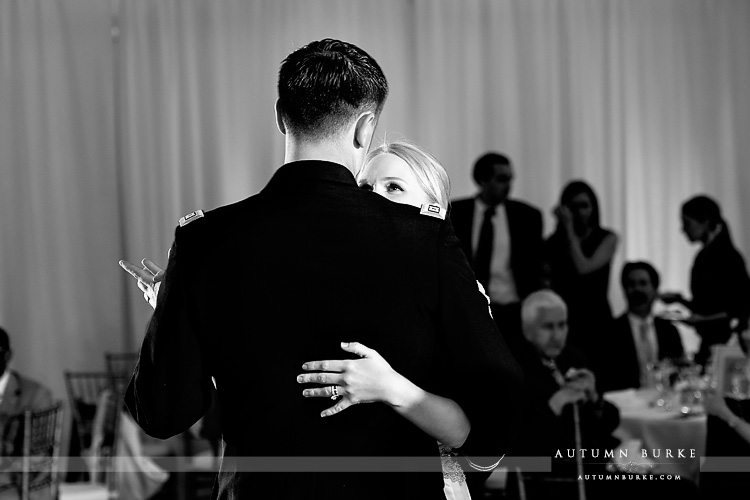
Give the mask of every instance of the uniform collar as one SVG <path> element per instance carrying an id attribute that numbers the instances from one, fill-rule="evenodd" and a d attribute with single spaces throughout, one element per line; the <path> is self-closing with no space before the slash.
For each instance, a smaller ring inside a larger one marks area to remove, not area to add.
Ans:
<path id="1" fill-rule="evenodd" d="M 292 183 L 300 182 L 319 181 L 341 183 L 355 187 L 357 186 L 354 176 L 345 166 L 332 162 L 320 160 L 301 160 L 284 164 L 275 172 L 265 189 L 274 189 Z"/>

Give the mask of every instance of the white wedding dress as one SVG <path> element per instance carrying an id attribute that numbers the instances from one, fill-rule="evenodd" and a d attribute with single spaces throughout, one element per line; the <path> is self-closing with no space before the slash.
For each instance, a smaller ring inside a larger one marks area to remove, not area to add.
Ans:
<path id="1" fill-rule="evenodd" d="M 441 458 L 443 478 L 444 478 L 444 492 L 447 500 L 471 500 L 464 473 L 451 448 L 438 442 Z"/>

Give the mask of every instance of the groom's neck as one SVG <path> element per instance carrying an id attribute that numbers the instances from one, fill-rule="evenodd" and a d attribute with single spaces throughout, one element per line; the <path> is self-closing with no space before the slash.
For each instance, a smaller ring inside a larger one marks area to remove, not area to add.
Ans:
<path id="1" fill-rule="evenodd" d="M 300 141 L 287 137 L 285 148 L 285 157 L 284 162 L 289 163 L 294 161 L 311 160 L 326 161 L 341 164 L 351 171 L 354 176 L 357 172 L 353 160 L 344 147 L 337 141 Z"/>

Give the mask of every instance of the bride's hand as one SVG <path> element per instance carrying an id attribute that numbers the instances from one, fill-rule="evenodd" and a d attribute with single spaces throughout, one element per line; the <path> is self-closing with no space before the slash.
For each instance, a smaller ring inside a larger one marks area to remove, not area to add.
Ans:
<path id="1" fill-rule="evenodd" d="M 349 343 L 341 342 L 341 349 L 359 355 L 361 359 L 314 361 L 304 363 L 302 368 L 307 372 L 317 372 L 300 374 L 297 378 L 297 382 L 303 384 L 309 383 L 324 385 L 325 387 L 304 389 L 303 397 L 330 397 L 334 399 L 334 387 L 341 399 L 333 406 L 320 413 L 322 417 L 330 416 L 340 412 L 354 404 L 376 402 L 384 402 L 391 405 L 398 405 L 399 389 L 405 384 L 405 379 L 391 368 L 387 361 L 376 351 L 356 342 Z"/>

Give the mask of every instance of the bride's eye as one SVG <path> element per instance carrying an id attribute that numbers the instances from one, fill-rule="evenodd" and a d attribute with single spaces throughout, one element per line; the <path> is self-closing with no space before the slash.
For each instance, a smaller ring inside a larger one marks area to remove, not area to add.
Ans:
<path id="1" fill-rule="evenodd" d="M 386 191 L 389 192 L 399 191 L 403 192 L 404 190 L 400 185 L 394 182 L 391 182 L 386 184 Z"/>
<path id="2" fill-rule="evenodd" d="M 373 191 L 373 186 L 364 182 L 359 185 L 360 188 L 365 190 L 368 191 Z"/>

